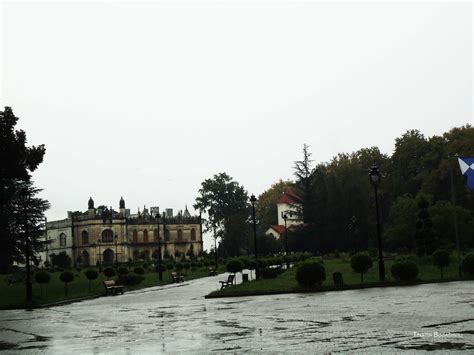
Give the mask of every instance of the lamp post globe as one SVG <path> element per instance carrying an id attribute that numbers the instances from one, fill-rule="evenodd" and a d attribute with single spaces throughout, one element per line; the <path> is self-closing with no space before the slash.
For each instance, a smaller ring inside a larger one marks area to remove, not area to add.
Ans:
<path id="1" fill-rule="evenodd" d="M 375 200 L 376 218 L 377 231 L 378 249 L 378 255 L 379 277 L 380 281 L 385 281 L 385 269 L 383 256 L 381 234 L 381 230 L 379 213 L 378 200 L 378 186 L 381 180 L 381 175 L 380 171 L 376 165 L 374 164 L 369 171 L 369 175 L 370 181 L 374 187 Z"/>

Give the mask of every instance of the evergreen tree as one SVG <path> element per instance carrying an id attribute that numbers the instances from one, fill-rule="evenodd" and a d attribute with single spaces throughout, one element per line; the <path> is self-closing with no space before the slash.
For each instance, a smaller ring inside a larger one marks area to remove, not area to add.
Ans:
<path id="1" fill-rule="evenodd" d="M 35 188 L 31 181 L 31 174 L 43 160 L 45 150 L 44 145 L 27 147 L 26 133 L 22 130 L 14 130 L 18 120 L 10 107 L 5 107 L 5 111 L 0 111 L 0 237 L 0 271 L 4 271 L 14 262 L 24 262 L 25 225 L 25 198 L 27 198 L 27 223 L 31 249 L 32 254 L 41 250 L 43 246 L 39 239 L 43 228 L 44 212 L 49 206 L 48 202 L 35 196 L 40 190 Z M 26 193 L 22 195 L 22 189 L 25 189 Z"/>

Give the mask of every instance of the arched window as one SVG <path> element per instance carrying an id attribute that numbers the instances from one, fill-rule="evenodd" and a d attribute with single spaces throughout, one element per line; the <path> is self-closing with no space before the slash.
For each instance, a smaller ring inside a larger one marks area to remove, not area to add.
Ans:
<path id="1" fill-rule="evenodd" d="M 85 249 L 82 253 L 82 264 L 85 266 L 89 266 L 90 262 L 89 254 Z"/>
<path id="2" fill-rule="evenodd" d="M 153 235 L 154 237 L 154 241 L 157 242 L 158 240 L 158 230 L 156 229 L 154 229 Z"/>
<path id="3" fill-rule="evenodd" d="M 82 244 L 85 245 L 89 244 L 89 239 L 88 232 L 84 230 L 81 234 Z"/>
<path id="4" fill-rule="evenodd" d="M 148 232 L 146 228 L 143 232 L 143 240 L 144 242 L 148 242 Z"/>
<path id="5" fill-rule="evenodd" d="M 60 244 L 61 247 L 65 247 L 67 243 L 66 240 L 66 235 L 63 233 L 61 233 L 59 238 Z"/>
<path id="6" fill-rule="evenodd" d="M 107 229 L 102 232 L 102 243 L 112 243 L 113 241 L 113 234 L 112 230 L 108 229 Z"/>
<path id="7" fill-rule="evenodd" d="M 133 232 L 132 240 L 134 243 L 138 242 L 138 233 L 136 229 Z M 134 260 L 136 260 L 135 258 Z"/>
<path id="8" fill-rule="evenodd" d="M 191 240 L 194 241 L 196 240 L 196 232 L 194 228 L 192 228 L 191 231 Z"/>
<path id="9" fill-rule="evenodd" d="M 103 262 L 107 264 L 109 264 L 113 262 L 114 260 L 114 252 L 110 249 L 106 249 L 103 253 Z"/>
<path id="10" fill-rule="evenodd" d="M 170 239 L 170 234 L 169 229 L 165 229 L 165 232 L 164 239 L 167 243 Z"/>
<path id="11" fill-rule="evenodd" d="M 177 239 L 178 241 L 182 241 L 183 237 L 183 233 L 181 229 L 178 229 L 177 235 Z"/>
<path id="12" fill-rule="evenodd" d="M 133 253 L 133 259 L 134 261 L 138 261 L 139 259 L 139 252 L 138 250 L 134 250 Z"/>

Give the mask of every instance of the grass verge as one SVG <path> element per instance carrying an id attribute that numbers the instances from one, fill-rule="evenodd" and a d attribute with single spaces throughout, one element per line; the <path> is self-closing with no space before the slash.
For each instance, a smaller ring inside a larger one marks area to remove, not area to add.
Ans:
<path id="1" fill-rule="evenodd" d="M 51 281 L 43 286 L 33 281 L 33 302 L 31 306 L 26 304 L 25 299 L 25 287 L 23 283 L 9 285 L 7 281 L 8 275 L 0 275 L 0 283 L 2 291 L 0 294 L 0 309 L 10 309 L 35 307 L 64 302 L 70 302 L 97 297 L 104 295 L 105 290 L 102 282 L 108 279 L 103 273 L 99 273 L 99 277 L 92 281 L 89 289 L 89 282 L 84 273 L 87 269 L 82 269 L 80 272 L 75 269 L 71 269 L 75 277 L 73 282 L 68 283 L 68 294 L 66 297 L 64 284 L 59 278 L 61 272 L 55 272 L 51 274 Z M 125 292 L 138 289 L 168 284 L 172 283 L 170 271 L 163 272 L 163 282 L 158 281 L 158 273 L 154 271 L 149 271 L 144 274 L 144 280 L 138 285 L 125 287 Z M 208 276 L 208 269 L 203 267 L 183 272 L 185 280 L 189 280 Z M 218 271 L 223 272 L 224 268 Z M 116 279 L 115 276 L 109 279 Z"/>
<path id="2" fill-rule="evenodd" d="M 412 257 L 419 267 L 419 272 L 417 280 L 412 282 L 403 282 L 395 280 L 391 275 L 390 269 L 395 260 L 385 260 L 385 267 L 386 278 L 384 282 L 379 281 L 378 268 L 378 264 L 374 263 L 373 267 L 365 274 L 362 284 L 360 274 L 353 271 L 351 267 L 349 258 L 324 258 L 323 261 L 326 272 L 326 280 L 321 286 L 310 288 L 306 288 L 299 286 L 295 278 L 296 270 L 295 266 L 289 269 L 275 279 L 262 279 L 244 283 L 212 292 L 205 298 L 232 297 L 258 295 L 264 295 L 288 293 L 315 292 L 335 291 L 342 290 L 376 287 L 399 286 L 413 285 L 425 283 L 444 282 L 466 280 L 469 278 L 459 278 L 457 263 L 454 262 L 443 270 L 444 277 L 441 278 L 439 269 L 433 265 L 431 257 Z M 344 286 L 339 286 L 335 285 L 332 276 L 334 272 L 341 272 L 343 276 Z"/>

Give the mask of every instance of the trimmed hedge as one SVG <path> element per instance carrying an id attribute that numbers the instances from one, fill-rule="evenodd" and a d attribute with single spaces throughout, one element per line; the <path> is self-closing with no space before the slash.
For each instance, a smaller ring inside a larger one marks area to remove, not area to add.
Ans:
<path id="1" fill-rule="evenodd" d="M 117 269 L 117 273 L 120 275 L 124 275 L 128 274 L 129 271 L 128 270 L 126 267 L 120 267 Z"/>
<path id="2" fill-rule="evenodd" d="M 299 284 L 304 287 L 311 287 L 317 285 L 321 285 L 326 278 L 326 274 L 324 266 L 320 262 L 316 261 L 306 261 L 299 264 L 296 271 L 296 279 Z"/>
<path id="3" fill-rule="evenodd" d="M 443 268 L 448 266 L 450 263 L 450 254 L 448 251 L 444 250 L 436 250 L 432 255 L 433 260 L 433 264 L 439 268 L 440 268 L 441 278 L 443 278 Z"/>
<path id="4" fill-rule="evenodd" d="M 461 263 L 461 268 L 463 272 L 468 274 L 472 276 L 474 276 L 474 254 L 469 254 L 465 256 Z"/>
<path id="5" fill-rule="evenodd" d="M 259 270 L 259 274 L 260 278 L 265 279 L 273 279 L 277 277 L 283 273 L 285 271 L 280 268 L 282 267 L 278 267 L 276 268 L 263 268 Z"/>
<path id="6" fill-rule="evenodd" d="M 109 278 L 110 278 L 116 275 L 116 271 L 111 267 L 108 267 L 103 270 L 104 275 L 108 277 Z"/>
<path id="7" fill-rule="evenodd" d="M 358 253 L 351 257 L 351 266 L 353 270 L 361 275 L 361 285 L 363 282 L 363 274 L 367 272 L 372 266 L 373 265 L 371 257 L 366 253 Z"/>
<path id="8" fill-rule="evenodd" d="M 134 270 L 135 274 L 142 275 L 145 273 L 145 269 L 141 267 L 135 267 Z"/>
<path id="9" fill-rule="evenodd" d="M 140 284 L 144 279 L 145 278 L 141 275 L 134 273 L 128 273 L 130 274 L 121 275 L 120 274 L 116 281 L 119 285 L 131 286 Z"/>
<path id="10" fill-rule="evenodd" d="M 241 272 L 244 267 L 243 263 L 238 259 L 232 259 L 227 262 L 226 267 L 227 272 L 234 273 Z"/>
<path id="11" fill-rule="evenodd" d="M 391 270 L 392 276 L 396 279 L 402 281 L 412 281 L 416 279 L 418 275 L 419 271 L 417 264 L 415 262 L 408 260 L 401 260 L 396 262 L 392 265 Z"/>

